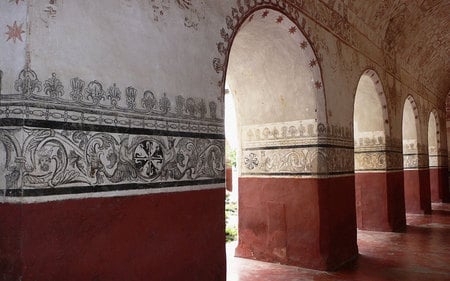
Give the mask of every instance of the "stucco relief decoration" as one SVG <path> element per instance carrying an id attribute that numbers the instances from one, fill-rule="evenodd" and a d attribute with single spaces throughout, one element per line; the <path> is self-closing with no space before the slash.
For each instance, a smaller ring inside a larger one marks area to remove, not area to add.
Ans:
<path id="1" fill-rule="evenodd" d="M 173 181 L 193 181 L 203 179 L 211 179 L 224 178 L 224 146 L 222 140 L 159 136 L 125 135 L 110 133 L 59 130 L 55 129 L 11 128 L 9 129 L 0 129 L 0 142 L 3 146 L 6 153 L 5 162 L 5 170 L 9 171 L 5 177 L 6 189 L 3 194 L 8 194 L 14 189 L 32 189 L 61 188 L 77 186 L 85 186 L 87 192 L 92 186 L 133 183 L 151 183 Z M 24 134 L 23 141 L 20 141 L 20 134 Z"/>

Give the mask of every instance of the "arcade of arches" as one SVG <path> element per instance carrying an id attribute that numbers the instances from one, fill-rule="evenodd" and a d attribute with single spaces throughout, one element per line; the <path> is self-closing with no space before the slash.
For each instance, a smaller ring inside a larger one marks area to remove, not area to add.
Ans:
<path id="1" fill-rule="evenodd" d="M 234 254 L 239 257 L 326 271 L 337 270 L 358 258 L 357 230 L 385 232 L 408 232 L 406 214 L 433 216 L 432 202 L 449 203 L 447 121 L 450 110 L 449 49 L 450 3 L 446 1 L 266 0 L 103 0 L 95 1 L 1 1 L 0 7 L 0 86 L 0 280 L 226 280 L 224 200 L 226 175 L 224 107 L 225 84 L 236 105 L 237 135 L 237 167 L 239 187 L 239 240 Z"/>

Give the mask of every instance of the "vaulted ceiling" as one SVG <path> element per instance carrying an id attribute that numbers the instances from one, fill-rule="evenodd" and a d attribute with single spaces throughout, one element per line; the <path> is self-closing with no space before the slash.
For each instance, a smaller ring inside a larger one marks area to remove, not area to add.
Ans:
<path id="1" fill-rule="evenodd" d="M 450 30 L 450 0 L 384 0 L 380 1 L 366 0 L 348 0 L 348 9 L 361 20 L 379 36 L 378 41 L 385 53 L 394 59 L 403 69 L 421 82 L 424 86 L 444 99 L 450 90 Z M 330 0 L 327 2 L 334 2 L 337 0 Z"/>

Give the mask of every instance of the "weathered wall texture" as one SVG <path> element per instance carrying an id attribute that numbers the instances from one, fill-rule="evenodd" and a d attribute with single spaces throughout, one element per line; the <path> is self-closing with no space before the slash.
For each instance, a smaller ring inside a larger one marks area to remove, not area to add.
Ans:
<path id="1" fill-rule="evenodd" d="M 334 268 L 356 255 L 355 209 L 349 205 L 354 199 L 354 156 L 353 113 L 355 93 L 362 74 L 377 73 L 385 100 L 385 141 L 372 157 L 384 156 L 382 169 L 398 172 L 402 169 L 402 117 L 404 103 L 413 100 L 417 126 L 416 159 L 406 161 L 421 183 L 427 186 L 428 148 L 428 123 L 430 112 L 436 112 L 437 132 L 445 132 L 445 96 L 448 92 L 444 60 L 439 48 L 419 48 L 439 45 L 440 32 L 447 30 L 448 22 L 434 22 L 442 17 L 442 11 L 427 2 L 399 1 L 391 5 L 384 1 L 250 0 L 207 1 L 203 0 L 104 0 L 97 1 L 12 0 L 0 2 L 0 166 L 1 213 L 0 237 L 0 263 L 3 280 L 61 280 L 61 276 L 42 269 L 50 262 L 70 259 L 76 249 L 67 247 L 79 237 L 101 241 L 99 251 L 109 251 L 109 245 L 123 245 L 103 258 L 113 260 L 110 266 L 89 254 L 94 265 L 64 279 L 139 280 L 149 275 L 150 268 L 166 269 L 168 259 L 180 270 L 170 271 L 160 270 L 154 280 L 224 280 L 223 205 L 224 169 L 223 93 L 233 39 L 239 40 L 239 27 L 253 16 L 261 18 L 247 25 L 257 36 L 268 20 L 275 21 L 270 28 L 285 32 L 274 40 L 288 40 L 286 54 L 308 54 L 286 68 L 265 70 L 257 75 L 271 76 L 272 71 L 286 71 L 292 79 L 282 80 L 283 100 L 266 90 L 268 103 L 252 114 L 256 96 L 243 98 L 242 143 L 241 172 L 245 181 L 258 184 L 260 179 L 269 176 L 285 177 L 297 188 L 302 189 L 295 181 L 313 179 L 313 190 L 308 192 L 319 199 L 316 210 L 322 211 L 317 233 L 325 233 L 326 241 L 315 241 L 326 253 L 305 265 L 318 268 Z M 171 243 L 146 243 L 144 258 L 134 264 L 136 276 L 132 278 L 120 266 L 123 257 L 136 255 L 137 241 L 147 241 L 164 237 Z M 437 137 L 437 167 L 447 167 L 446 133 Z M 49 251 L 35 257 L 33 239 L 41 234 L 51 234 L 59 241 L 39 240 Z M 112 226 L 115 230 L 99 233 L 94 222 L 123 215 L 129 219 L 118 219 Z M 155 235 L 132 235 L 124 242 L 121 232 L 128 228 L 140 232 L 138 225 L 149 225 Z M 312 71 L 310 84 L 290 81 L 307 69 Z M 288 111 L 269 117 L 274 104 L 288 104 Z M 206 234 L 205 244 L 179 242 L 182 236 L 195 240 Z M 360 164 L 371 170 L 380 162 L 369 158 Z M 341 243 L 337 239 L 342 223 L 349 238 Z M 363 137 L 362 144 L 377 144 L 378 137 Z M 259 50 L 244 50 L 261 58 L 270 55 Z M 314 99 L 298 100 L 298 93 L 316 95 Z M 80 264 L 60 262 L 72 270 Z M 396 188 L 401 180 L 395 174 L 392 179 Z M 77 214 L 90 217 L 76 222 Z M 270 83 L 260 83 L 267 90 L 272 90 Z M 272 40 L 259 35 L 260 43 Z M 402 199 L 398 189 L 392 198 Z M 279 184 L 275 181 L 263 183 L 268 186 Z M 423 15 L 413 24 L 415 14 Z M 65 224 L 54 233 L 55 225 Z M 159 252 L 158 257 L 146 254 Z"/>
<path id="2" fill-rule="evenodd" d="M 225 275 L 224 242 L 224 152 L 223 107 L 212 61 L 215 51 L 219 17 L 207 19 L 208 5 L 201 1 L 53 1 L 4 1 L 0 4 L 2 28 L 7 27 L 8 33 L 0 39 L 0 68 L 2 72 L 0 104 L 0 156 L 1 215 L 14 217 L 15 221 L 5 221 L 1 228 L 1 280 L 182 280 L 222 280 Z M 161 264 L 179 264 L 178 270 L 169 271 Z"/>

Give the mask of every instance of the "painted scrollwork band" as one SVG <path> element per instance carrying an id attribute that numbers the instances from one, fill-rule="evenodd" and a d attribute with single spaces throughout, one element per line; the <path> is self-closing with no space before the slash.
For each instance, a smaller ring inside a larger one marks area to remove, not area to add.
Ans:
<path id="1" fill-rule="evenodd" d="M 211 139 L 188 137 L 129 134 L 75 130 L 51 129 L 45 129 L 26 127 L 7 127 L 0 129 L 0 143 L 5 157 L 1 158 L 4 178 L 0 180 L 6 188 L 1 191 L 3 195 L 12 196 L 24 196 L 28 194 L 39 195 L 39 190 L 46 194 L 61 194 L 70 193 L 73 187 L 86 187 L 85 192 L 91 187 L 98 191 L 102 186 L 112 186 L 117 190 L 128 188 L 126 184 L 141 184 L 145 188 L 146 184 L 150 184 L 147 188 L 162 186 L 167 186 L 168 182 L 175 186 L 180 182 L 189 182 L 193 185 L 199 184 L 203 180 L 224 181 L 224 139 Z"/>
<path id="2" fill-rule="evenodd" d="M 293 148 L 278 148 L 250 150 L 243 151 L 242 176 L 266 175 L 271 176 L 277 175 L 282 176 L 324 176 L 346 174 L 351 174 L 353 171 L 353 149 L 340 147 L 314 147 L 301 146 Z"/>
<path id="3" fill-rule="evenodd" d="M 388 151 L 384 150 L 376 151 L 361 151 L 355 150 L 355 172 L 381 171 L 396 170 L 403 170 L 402 151 Z"/>
<path id="4" fill-rule="evenodd" d="M 14 84 L 15 93 L 3 93 L 0 97 L 0 118 L 21 118 L 83 123 L 141 128 L 208 133 L 223 133 L 223 119 L 219 113 L 220 105 L 215 101 L 208 101 L 202 98 L 188 97 L 181 95 L 176 96 L 173 100 L 164 93 L 159 97 L 150 90 L 145 90 L 141 95 L 136 88 L 130 86 L 122 90 L 115 84 L 106 88 L 101 82 L 94 80 L 87 82 L 77 77 L 71 79 L 68 90 L 55 73 L 42 83 L 34 70 L 26 68 L 22 70 Z"/>

